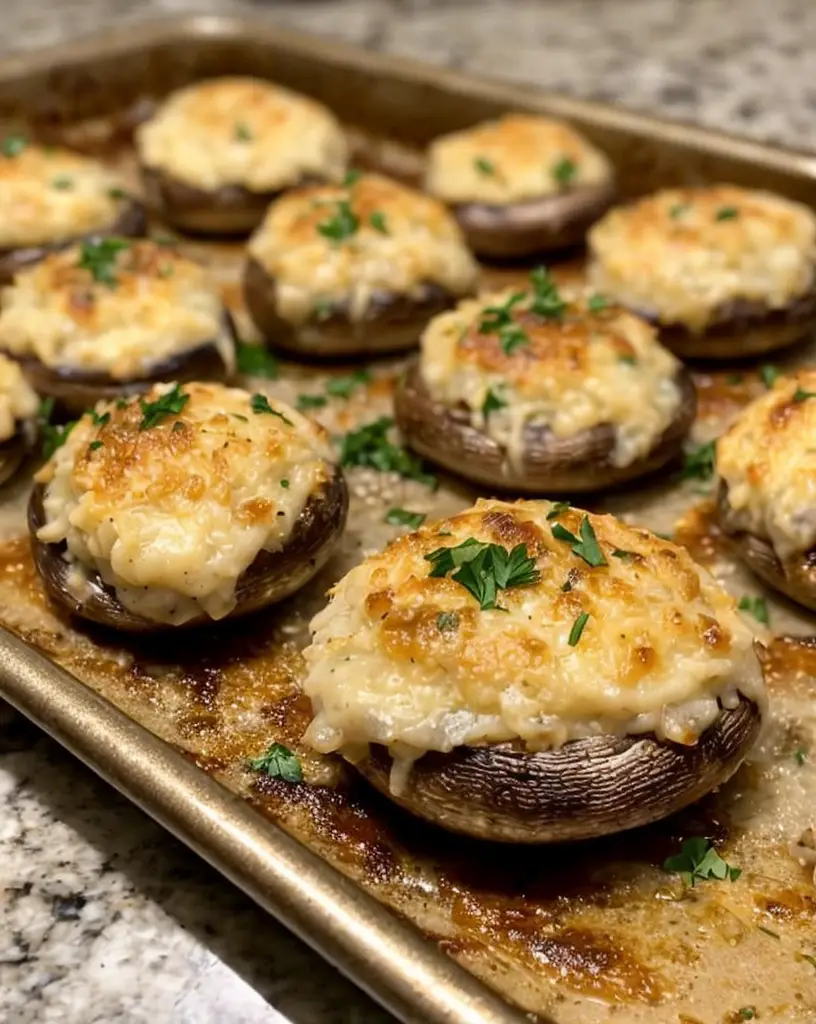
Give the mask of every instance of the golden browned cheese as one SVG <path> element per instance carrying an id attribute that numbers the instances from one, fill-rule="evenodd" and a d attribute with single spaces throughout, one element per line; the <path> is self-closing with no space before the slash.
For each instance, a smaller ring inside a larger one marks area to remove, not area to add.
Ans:
<path id="1" fill-rule="evenodd" d="M 714 315 L 729 303 L 744 300 L 778 310 L 809 291 L 813 285 L 816 253 L 816 216 L 805 206 L 767 192 L 747 190 L 728 184 L 707 187 L 663 190 L 633 203 L 610 210 L 590 231 L 591 280 L 597 288 L 628 307 L 658 317 L 662 323 L 680 323 L 694 331 L 703 331 Z"/>
<path id="2" fill-rule="evenodd" d="M 727 501 L 736 514 L 736 521 L 745 529 L 770 540 L 778 555 L 783 558 L 806 551 L 816 543 L 816 371 L 800 370 L 795 376 L 779 378 L 772 389 L 747 406 L 733 425 L 717 442 L 716 463 L 718 474 L 727 486 Z"/>
<path id="3" fill-rule="evenodd" d="M 103 240 L 99 245 L 85 243 L 51 255 L 38 264 L 17 274 L 13 284 L 4 290 L 0 324 L 0 347 L 18 356 L 34 356 L 51 369 L 63 367 L 105 373 L 120 381 L 139 377 L 164 360 L 208 342 L 215 342 L 228 369 L 233 363 L 233 343 L 224 321 L 224 311 L 218 286 L 204 267 L 182 256 L 177 250 L 146 241 Z M 122 246 L 106 261 L 103 255 L 112 244 Z M 88 268 L 102 257 L 104 266 L 95 273 Z"/>
<path id="4" fill-rule="evenodd" d="M 293 191 L 271 205 L 264 221 L 249 241 L 249 252 L 275 280 L 278 314 L 295 323 L 305 320 L 325 301 L 347 303 L 351 318 L 360 319 L 377 295 L 419 296 L 424 285 L 435 284 L 456 296 L 472 293 L 479 271 L 453 218 L 439 202 L 383 176 L 363 175 L 348 187 L 316 186 Z"/>
<path id="5" fill-rule="evenodd" d="M 404 536 L 350 571 L 333 589 L 329 605 L 312 620 L 313 640 L 305 655 L 309 669 L 304 686 L 316 713 L 305 740 L 321 752 L 342 749 L 354 758 L 362 745 L 375 742 L 389 745 L 396 756 L 410 761 L 428 750 L 520 739 L 532 750 L 556 746 L 572 738 L 600 733 L 651 732 L 683 744 L 693 743 L 724 706 L 735 706 L 739 692 L 759 701 L 762 695 L 762 678 L 750 631 L 737 612 L 732 597 L 680 547 L 616 519 L 542 501 L 479 500 L 473 508 Z M 471 590 L 450 576 L 431 577 L 431 553 L 475 541 L 512 550 L 521 544 L 539 576 L 535 583 L 497 591 L 498 610 L 483 609 Z M 574 550 L 574 543 L 556 536 L 562 529 L 580 538 L 594 532 L 604 563 L 591 565 Z"/>
<path id="6" fill-rule="evenodd" d="M 622 308 L 605 304 L 601 297 L 576 288 L 562 288 L 560 294 L 566 305 L 562 316 L 548 319 L 531 312 L 531 292 L 509 307 L 513 327 L 522 331 L 520 344 L 506 345 L 500 328 L 491 328 L 491 311 L 504 306 L 523 293 L 510 290 L 463 301 L 456 309 L 433 318 L 422 336 L 420 365 L 424 381 L 434 398 L 452 406 L 464 405 L 471 413 L 471 423 L 507 449 L 510 459 L 519 465 L 523 460 L 525 427 L 530 424 L 546 426 L 558 437 L 567 437 L 606 423 L 616 426 L 613 461 L 622 467 L 647 454 L 672 421 L 682 397 L 676 380 L 681 364 L 657 342 L 655 328 Z"/>
<path id="7" fill-rule="evenodd" d="M 31 143 L 21 143 L 21 148 L 8 149 L 8 138 L 3 149 L 14 155 L 0 152 L 0 248 L 15 248 L 55 243 L 96 230 L 108 229 L 118 217 L 123 199 L 122 182 L 114 172 L 95 160 L 59 147 L 44 147 Z"/>
<path id="8" fill-rule="evenodd" d="M 15 434 L 20 421 L 33 417 L 37 411 L 39 403 L 38 397 L 26 381 L 18 364 L 0 353 L 0 442 L 7 440 Z"/>
<path id="9" fill-rule="evenodd" d="M 451 204 L 474 202 L 502 205 L 533 200 L 574 188 L 608 183 L 613 175 L 612 166 L 607 157 L 564 122 L 526 114 L 511 114 L 438 138 L 429 146 L 426 182 L 428 191 Z"/>
<path id="10" fill-rule="evenodd" d="M 246 77 L 224 77 L 206 80 L 181 89 L 167 98 L 151 119 L 140 126 L 136 133 L 137 148 L 142 163 L 189 185 L 211 191 L 227 185 L 240 185 L 256 192 L 276 191 L 299 183 L 303 178 L 311 176 L 340 181 L 345 171 L 348 147 L 342 128 L 332 113 L 314 100 L 263 80 Z"/>
<path id="11" fill-rule="evenodd" d="M 42 542 L 67 544 L 68 555 L 77 568 L 76 590 L 81 594 L 84 575 L 93 570 L 115 589 L 120 602 L 132 611 L 157 621 L 179 624 L 203 612 L 217 620 L 235 607 L 235 582 L 260 552 L 281 550 L 307 500 L 333 471 L 326 431 L 279 401 L 259 411 L 248 392 L 218 384 L 160 384 L 141 399 L 99 403 L 93 413 L 84 415 L 36 478 L 46 484 L 45 503 L 46 523 L 37 534 Z M 157 401 L 167 411 L 152 423 Z"/>

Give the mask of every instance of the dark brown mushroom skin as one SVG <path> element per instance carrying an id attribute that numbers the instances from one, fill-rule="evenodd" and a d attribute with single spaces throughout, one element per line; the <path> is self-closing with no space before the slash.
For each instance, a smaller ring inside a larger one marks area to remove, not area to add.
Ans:
<path id="1" fill-rule="evenodd" d="M 337 304 L 329 313 L 314 316 L 302 324 L 292 324 L 277 313 L 276 281 L 256 259 L 249 258 L 245 267 L 243 281 L 244 300 L 247 311 L 268 346 L 302 357 L 318 360 L 391 353 L 415 347 L 423 330 L 432 317 L 454 306 L 459 299 L 436 284 L 424 283 L 415 295 L 380 294 L 374 296 L 362 319 L 351 319 L 346 304 Z"/>
<path id="2" fill-rule="evenodd" d="M 740 525 L 739 518 L 729 503 L 727 485 L 721 480 L 717 496 L 717 516 L 720 527 L 735 545 L 740 555 L 751 570 L 768 585 L 797 603 L 816 612 L 816 546 L 785 562 L 780 559 L 769 540 L 746 530 Z"/>
<path id="3" fill-rule="evenodd" d="M 165 381 L 173 381 L 182 384 L 194 381 L 226 381 L 230 375 L 230 368 L 226 365 L 215 341 L 203 341 L 200 345 L 178 353 L 163 361 L 152 365 L 138 378 L 119 380 L 103 372 L 87 371 L 65 366 L 56 368 L 47 366 L 35 357 L 20 357 L 8 352 L 9 357 L 18 361 L 28 382 L 41 396 L 54 398 L 54 412 L 57 417 L 68 418 L 80 415 L 99 401 L 131 396 L 148 390 L 153 384 Z M 226 332 L 235 343 L 236 331 L 232 316 L 224 310 L 223 318 Z"/>
<path id="4" fill-rule="evenodd" d="M 408 445 L 419 454 L 461 477 L 495 489 L 526 493 L 580 493 L 600 490 L 659 469 L 681 453 L 683 441 L 693 423 L 696 412 L 696 393 L 689 370 L 681 367 L 676 379 L 681 395 L 677 414 L 646 455 L 623 467 L 616 466 L 610 461 L 615 442 L 615 427 L 611 424 L 602 424 L 564 438 L 558 438 L 545 426 L 528 424 L 525 430 L 523 462 L 518 468 L 509 463 L 506 450 L 484 432 L 471 425 L 469 410 L 463 406 L 451 407 L 433 399 L 422 378 L 419 363 L 415 360 L 398 385 L 395 396 L 395 420 Z"/>
<path id="5" fill-rule="evenodd" d="M 512 743 L 456 748 L 449 753 L 429 752 L 413 764 L 403 793 L 393 794 L 388 786 L 392 759 L 386 747 L 372 745 L 368 758 L 355 766 L 373 786 L 409 812 L 453 832 L 491 841 L 514 843 L 547 843 L 589 839 L 642 826 L 669 816 L 696 801 L 727 780 L 736 771 L 759 733 L 762 715 L 756 705 L 743 697 L 732 711 L 724 709 L 693 746 L 660 741 L 652 735 L 618 737 L 609 735 L 571 741 L 556 750 L 534 753 Z"/>
<path id="6" fill-rule="evenodd" d="M 147 214 L 141 202 L 129 196 L 124 202 L 119 216 L 108 228 L 99 229 L 80 236 L 76 236 L 48 245 L 0 249 L 0 286 L 12 283 L 15 275 L 39 262 L 51 253 L 63 250 L 83 241 L 113 236 L 120 237 L 145 237 L 148 230 Z"/>
<path id="7" fill-rule="evenodd" d="M 326 563 L 344 529 L 348 510 L 348 492 L 342 473 L 335 467 L 329 479 L 312 494 L 295 523 L 290 536 L 281 550 L 276 552 L 261 551 L 239 579 L 236 586 L 237 606 L 224 618 L 231 619 L 252 613 L 284 599 L 303 587 Z M 146 634 L 213 624 L 213 620 L 204 614 L 177 627 L 141 616 L 125 608 L 116 597 L 115 590 L 103 582 L 97 573 L 91 572 L 88 577 L 88 594 L 81 600 L 73 593 L 69 583 L 72 564 L 64 559 L 65 544 L 47 544 L 37 539 L 37 532 L 45 523 L 44 499 L 45 485 L 36 483 L 29 502 L 28 521 L 34 560 L 48 597 L 59 608 L 78 618 L 115 630 L 132 634 Z"/>
<path id="8" fill-rule="evenodd" d="M 468 245 L 478 256 L 501 259 L 515 258 L 562 249 L 581 244 L 589 227 L 609 209 L 615 200 L 616 188 L 612 180 L 602 184 L 576 187 L 557 194 L 534 200 L 501 205 L 476 202 L 454 204 L 450 208 L 465 236 Z"/>
<path id="9" fill-rule="evenodd" d="M 25 460 L 34 450 L 39 434 L 36 420 L 32 419 L 15 421 L 15 432 L 8 438 L 0 442 L 0 486 L 5 485 L 17 472 Z"/>

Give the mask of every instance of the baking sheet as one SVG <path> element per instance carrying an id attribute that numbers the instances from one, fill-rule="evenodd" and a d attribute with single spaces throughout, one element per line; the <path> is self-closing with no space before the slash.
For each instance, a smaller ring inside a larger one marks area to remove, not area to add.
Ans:
<path id="1" fill-rule="evenodd" d="M 760 1020 L 811 1021 L 816 1017 L 816 894 L 809 873 L 788 851 L 816 808 L 816 648 L 807 641 L 813 621 L 771 598 L 771 633 L 755 626 L 768 645 L 767 674 L 773 702 L 772 720 L 751 760 L 721 792 L 665 823 L 597 843 L 559 849 L 521 850 L 457 840 L 408 817 L 374 794 L 339 760 L 313 755 L 298 743 L 310 711 L 298 688 L 307 624 L 333 579 L 401 532 L 383 521 L 392 504 L 437 517 L 472 503 L 478 490 L 443 477 L 438 491 L 369 470 L 348 471 L 352 501 L 348 532 L 330 564 L 293 602 L 249 621 L 204 632 L 191 655 L 189 638 L 132 645 L 64 623 L 45 605 L 21 530 L 26 481 L 6 490 L 1 512 L 0 620 L 29 646 L 1 639 L 0 691 L 321 949 L 404 1020 L 473 1022 L 521 1019 L 508 1004 L 563 1022 L 737 1022 L 752 1008 Z M 56 53 L 0 66 L 0 117 L 11 126 L 31 121 L 41 138 L 64 139 L 133 173 L 127 138 L 144 100 L 206 73 L 261 73 L 329 102 L 350 124 L 359 163 L 416 178 L 418 146 L 430 136 L 511 107 L 546 109 L 570 116 L 616 159 L 627 195 L 665 184 L 727 178 L 816 202 L 815 159 L 513 87 L 495 85 L 275 29 L 265 23 L 202 18 L 109 34 Z M 677 537 L 738 596 L 762 593 L 711 524 L 711 501 L 701 485 L 665 475 L 588 504 Z M 763 387 L 754 369 L 742 367 L 695 375 L 702 399 L 694 439 L 709 440 Z M 316 412 L 333 435 L 387 413 L 400 359 L 371 364 L 372 383 Z M 736 883 L 710 883 L 688 891 L 660 865 L 690 835 L 706 835 L 743 874 Z M 183 248 L 215 269 L 245 336 L 251 336 L 236 285 L 241 247 L 190 243 Z M 284 742 L 301 756 L 308 784 L 293 786 L 249 773 L 246 761 L 274 741 Z M 278 380 L 247 383 L 285 401 L 324 390 L 327 372 L 282 363 Z M 486 283 L 522 280 L 527 268 L 485 271 Z M 28 652 L 34 647 L 86 685 L 76 684 Z M 455 960 L 508 1002 L 497 1001 L 454 965 Z M 435 945 L 426 943 L 382 906 L 413 922 Z M 582 273 L 579 259 L 558 269 L 565 276 Z M 310 850 L 306 852 L 263 820 L 272 821 Z M 786 359 L 812 362 L 807 346 Z M 122 719 L 98 694 L 126 713 Z"/>

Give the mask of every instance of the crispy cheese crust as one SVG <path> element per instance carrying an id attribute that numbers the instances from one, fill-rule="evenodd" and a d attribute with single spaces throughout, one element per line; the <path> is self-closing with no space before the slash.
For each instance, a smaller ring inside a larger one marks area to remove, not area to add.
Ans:
<path id="1" fill-rule="evenodd" d="M 154 621 L 179 625 L 203 612 L 217 620 L 234 609 L 236 581 L 262 550 L 274 552 L 282 549 L 309 498 L 331 473 L 331 456 L 327 438 L 321 427 L 279 402 L 270 403 L 273 411 L 254 411 L 250 395 L 243 390 L 201 383 L 183 386 L 183 408 L 166 413 L 154 426 L 144 422 L 152 404 L 174 393 L 170 384 L 158 385 L 140 399 L 98 404 L 93 415 L 85 414 L 36 478 L 47 485 L 44 501 L 46 522 L 37 535 L 43 543 L 67 543 L 67 555 L 76 567 L 76 593 L 80 596 L 88 571 L 98 573 L 115 591 L 121 605 Z"/>
<path id="2" fill-rule="evenodd" d="M 694 332 L 703 332 L 712 319 L 734 302 L 759 303 L 770 310 L 783 308 L 813 288 L 816 251 L 816 216 L 803 205 L 766 192 L 748 190 L 729 185 L 664 190 L 628 205 L 612 209 L 590 230 L 589 241 L 592 261 L 590 273 L 594 286 L 628 307 L 656 317 L 664 324 L 680 324 Z"/>
<path id="3" fill-rule="evenodd" d="M 309 671 L 304 685 L 316 715 L 304 738 L 319 751 L 342 750 L 354 759 L 369 742 L 388 744 L 395 756 L 410 760 L 429 750 L 447 751 L 457 746 L 521 739 L 530 749 L 546 749 L 576 737 L 602 733 L 654 733 L 680 743 L 692 744 L 718 714 L 719 705 L 734 707 L 740 692 L 753 699 L 761 699 L 762 677 L 750 632 L 726 592 L 680 547 L 607 516 L 588 515 L 579 509 L 558 510 L 549 502 L 480 500 L 473 508 L 401 538 L 353 569 L 333 589 L 329 605 L 312 620 L 313 642 L 305 653 Z M 536 584 L 498 591 L 501 610 L 483 610 L 471 592 L 450 577 L 432 578 L 426 556 L 440 548 L 453 548 L 472 538 L 511 549 L 524 544 L 541 576 Z M 579 536 L 585 518 L 593 528 L 607 564 L 592 567 L 573 552 L 573 545 L 552 535 L 557 524 Z M 576 622 L 583 613 L 589 616 L 576 640 Z"/>
<path id="4" fill-rule="evenodd" d="M 23 376 L 18 364 L 0 353 L 0 442 L 8 440 L 16 433 L 20 421 L 33 417 L 37 413 L 39 401 L 38 397 Z"/>
<path id="5" fill-rule="evenodd" d="M 601 298 L 577 289 L 560 289 L 567 306 L 561 319 L 544 319 L 529 311 L 529 296 L 511 308 L 512 322 L 524 331 L 528 341 L 508 351 L 500 331 L 484 325 L 489 309 L 504 306 L 513 294 L 512 290 L 462 301 L 456 309 L 433 318 L 422 336 L 420 364 L 423 379 L 432 397 L 450 406 L 465 405 L 470 412 L 472 425 L 506 448 L 511 461 L 522 464 L 525 428 L 529 423 L 547 427 L 558 437 L 567 437 L 604 423 L 617 427 L 613 463 L 623 467 L 648 453 L 676 415 L 682 398 L 676 379 L 681 364 L 657 342 L 653 326 L 618 307 L 590 308 L 592 303 L 602 304 Z"/>
<path id="6" fill-rule="evenodd" d="M 245 77 L 226 77 L 207 80 L 179 90 L 167 98 L 152 118 L 140 126 L 136 133 L 137 150 L 142 164 L 202 190 L 214 191 L 223 186 L 239 185 L 258 193 L 277 191 L 300 183 L 306 176 L 340 181 L 347 165 L 347 143 L 340 125 L 329 110 L 313 100 L 262 80 Z"/>
<path id="7" fill-rule="evenodd" d="M 772 389 L 745 408 L 735 423 L 717 442 L 716 463 L 718 474 L 727 486 L 727 501 L 736 514 L 736 522 L 744 529 L 769 540 L 780 559 L 803 553 L 816 544 L 816 396 L 816 371 L 801 370 L 792 378 L 779 378 Z"/>
<path id="8" fill-rule="evenodd" d="M 21 357 L 34 357 L 52 369 L 66 368 L 105 373 L 119 381 L 141 377 L 154 366 L 207 342 L 215 342 L 228 369 L 233 363 L 233 343 L 225 326 L 223 306 L 217 284 L 206 269 L 175 251 L 149 240 L 127 243 L 96 273 L 86 268 L 81 245 L 50 255 L 38 264 L 17 274 L 13 284 L 3 291 L 0 319 L 0 348 Z"/>
<path id="9" fill-rule="evenodd" d="M 351 319 L 361 319 L 378 294 L 418 295 L 427 283 L 440 286 L 457 297 L 474 289 L 479 270 L 467 249 L 458 226 L 446 209 L 437 201 L 385 177 L 369 173 L 347 187 L 315 186 L 289 193 L 272 204 L 262 225 L 250 239 L 249 252 L 276 281 L 277 312 L 287 321 L 304 322 L 325 302 L 346 303 Z"/>
<path id="10" fill-rule="evenodd" d="M 608 159 L 577 132 L 564 122 L 523 114 L 510 115 L 438 138 L 429 146 L 426 179 L 426 190 L 449 204 L 477 202 L 493 205 L 508 205 L 548 197 L 570 189 L 605 184 L 611 180 L 614 172 Z"/>

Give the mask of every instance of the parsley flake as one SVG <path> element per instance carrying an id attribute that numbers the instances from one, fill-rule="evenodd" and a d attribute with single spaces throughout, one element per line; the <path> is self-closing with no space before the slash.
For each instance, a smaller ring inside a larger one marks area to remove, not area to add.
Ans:
<path id="1" fill-rule="evenodd" d="M 390 234 L 385 215 L 382 211 L 373 211 L 369 217 L 369 222 L 372 228 L 384 235 Z"/>
<path id="2" fill-rule="evenodd" d="M 54 178 L 51 183 L 52 187 L 57 190 L 71 190 L 74 184 L 73 180 L 70 176 L 65 175 Z"/>
<path id="3" fill-rule="evenodd" d="M 568 645 L 574 647 L 578 644 L 587 623 L 590 617 L 589 613 L 581 612 L 573 623 L 568 639 Z"/>
<path id="4" fill-rule="evenodd" d="M 772 389 L 776 381 L 780 377 L 780 372 L 777 367 L 771 364 L 765 364 L 760 367 L 759 374 L 763 384 L 767 390 Z"/>
<path id="5" fill-rule="evenodd" d="M 502 610 L 496 601 L 498 591 L 531 585 L 540 581 L 540 573 L 523 542 L 510 551 L 499 545 L 481 542 L 470 538 L 458 546 L 437 549 L 424 557 L 431 565 L 430 577 L 443 577 L 452 572 L 451 578 L 470 592 L 479 601 L 481 610 Z"/>
<path id="6" fill-rule="evenodd" d="M 491 389 L 489 389 L 482 404 L 482 415 L 486 418 L 493 412 L 507 406 L 508 403 L 499 395 Z"/>
<path id="7" fill-rule="evenodd" d="M 102 414 L 98 414 L 94 408 L 88 412 L 94 426 L 104 427 L 110 420 L 111 416 L 110 412 L 106 412 Z"/>
<path id="8" fill-rule="evenodd" d="M 427 517 L 424 513 L 413 512 L 399 507 L 393 507 L 388 509 L 384 521 L 391 525 L 408 526 L 415 529 L 421 526 Z"/>
<path id="9" fill-rule="evenodd" d="M 588 310 L 592 312 L 600 312 L 608 308 L 609 304 L 609 300 L 605 296 L 596 293 L 589 297 L 587 304 Z"/>
<path id="10" fill-rule="evenodd" d="M 761 925 L 757 925 L 758 930 L 771 937 L 779 941 L 781 937 L 778 933 L 760 924 Z"/>
<path id="11" fill-rule="evenodd" d="M 332 378 L 326 383 L 326 392 L 333 397 L 348 399 L 356 389 L 369 383 L 371 379 L 369 371 L 365 369 L 358 369 L 351 374 Z"/>
<path id="12" fill-rule="evenodd" d="M 546 267 L 541 266 L 532 270 L 529 276 L 533 287 L 533 295 L 530 309 L 532 313 L 544 319 L 561 320 L 565 311 L 566 305 L 559 292 L 556 284 Z"/>
<path id="13" fill-rule="evenodd" d="M 234 127 L 234 137 L 236 141 L 244 142 L 251 141 L 253 137 L 253 133 L 247 124 L 242 121 L 236 121 Z"/>
<path id="14" fill-rule="evenodd" d="M 342 183 L 343 187 L 350 188 L 354 186 L 359 180 L 361 176 L 361 171 L 354 169 L 349 169 L 344 178 Z"/>
<path id="15" fill-rule="evenodd" d="M 380 418 L 344 436 L 341 443 L 340 459 L 342 466 L 356 466 L 369 467 L 382 472 L 395 472 L 405 478 L 415 480 L 433 489 L 437 486 L 437 478 L 432 474 L 425 472 L 420 458 L 401 446 L 390 441 L 387 434 L 394 425 L 394 420 L 388 417 Z"/>
<path id="16" fill-rule="evenodd" d="M 459 617 L 457 613 L 453 612 L 442 612 L 437 617 L 436 624 L 440 632 L 453 632 L 458 629 L 459 621 Z"/>
<path id="17" fill-rule="evenodd" d="M 767 626 L 769 625 L 769 614 L 765 597 L 758 597 L 752 598 L 748 596 L 743 596 L 738 603 L 738 609 L 746 612 L 750 614 L 759 622 Z"/>
<path id="18" fill-rule="evenodd" d="M 559 523 L 552 527 L 552 533 L 555 538 L 571 544 L 573 553 L 577 555 L 592 567 L 600 567 L 608 564 L 589 519 L 586 515 L 581 523 L 578 537 Z"/>
<path id="19" fill-rule="evenodd" d="M 636 356 L 628 354 L 623 354 L 618 357 L 618 361 L 623 364 L 633 366 L 637 365 L 637 360 Z"/>
<path id="20" fill-rule="evenodd" d="M 799 746 L 794 752 L 793 756 L 796 763 L 799 767 L 804 766 L 807 758 L 807 754 L 805 749 Z"/>
<path id="21" fill-rule="evenodd" d="M 89 451 L 93 451 L 97 450 L 103 446 L 103 442 L 100 440 L 93 440 L 89 445 Z"/>
<path id="22" fill-rule="evenodd" d="M 742 873 L 741 869 L 728 864 L 722 859 L 708 840 L 702 837 L 694 837 L 681 842 L 681 852 L 666 859 L 663 865 L 663 870 L 669 873 L 678 873 L 686 886 L 694 887 L 697 882 L 707 880 L 726 880 L 735 881 Z"/>
<path id="23" fill-rule="evenodd" d="M 486 157 L 480 156 L 474 159 L 474 167 L 479 174 L 483 176 L 494 176 L 496 173 L 496 168 L 494 163 Z"/>
<path id="24" fill-rule="evenodd" d="M 19 156 L 28 144 L 28 140 L 26 136 L 22 134 L 11 134 L 6 136 L 0 145 L 0 149 L 4 157 L 13 158 Z"/>
<path id="25" fill-rule="evenodd" d="M 276 416 L 289 426 L 295 425 L 285 415 L 276 410 L 271 406 L 267 397 L 261 393 L 252 394 L 250 406 L 255 414 L 270 414 Z"/>
<path id="26" fill-rule="evenodd" d="M 713 476 L 715 467 L 716 445 L 715 441 L 710 441 L 685 454 L 683 467 L 681 473 L 681 479 L 693 479 L 708 480 Z"/>
<path id="27" fill-rule="evenodd" d="M 715 218 L 716 221 L 724 221 L 736 219 L 739 215 L 739 212 L 737 208 L 732 206 L 721 207 L 716 213 Z"/>
<path id="28" fill-rule="evenodd" d="M 239 342 L 236 347 L 237 368 L 239 373 L 250 376 L 262 377 L 266 379 L 277 379 L 279 371 L 277 357 L 262 345 Z"/>
<path id="29" fill-rule="evenodd" d="M 42 401 L 38 413 L 38 420 L 42 454 L 45 459 L 49 459 L 60 446 L 64 444 L 74 427 L 77 421 L 70 421 L 64 424 L 54 424 L 50 422 L 53 414 L 55 401 L 50 397 Z"/>
<path id="30" fill-rule="evenodd" d="M 563 186 L 567 186 L 572 182 L 576 175 L 577 171 L 577 163 L 568 157 L 563 157 L 553 166 L 551 171 L 553 179 L 559 184 Z"/>
<path id="31" fill-rule="evenodd" d="M 312 409 L 324 408 L 328 404 L 328 399 L 322 395 L 299 394 L 297 397 L 296 406 L 299 411 L 306 411 Z"/>
<path id="32" fill-rule="evenodd" d="M 115 200 L 119 200 L 126 198 L 127 194 L 125 190 L 117 186 L 108 189 L 108 196 Z M 158 244 L 162 244 L 159 240 L 158 235 L 154 239 Z M 174 238 L 171 242 L 175 242 Z"/>
<path id="33" fill-rule="evenodd" d="M 335 215 L 317 225 L 317 231 L 324 237 L 336 243 L 340 243 L 356 234 L 360 223 L 359 218 L 354 212 L 348 200 L 338 200 Z"/>
<path id="34" fill-rule="evenodd" d="M 104 238 L 95 240 L 87 240 L 82 242 L 77 266 L 81 269 L 88 270 L 96 282 L 106 285 L 110 288 L 114 288 L 117 283 L 114 271 L 118 255 L 122 251 L 130 248 L 130 242 L 124 239 L 114 238 Z"/>
<path id="35" fill-rule="evenodd" d="M 303 780 L 302 767 L 297 757 L 285 746 L 275 742 L 260 757 L 249 760 L 249 768 L 253 771 L 262 772 L 272 778 L 277 778 L 289 783 L 297 783 Z"/>
<path id="36" fill-rule="evenodd" d="M 742 1020 L 753 1020 L 756 1016 L 756 1008 L 751 1006 L 741 1007 L 737 1012 L 739 1016 Z"/>
<path id="37" fill-rule="evenodd" d="M 516 348 L 529 343 L 529 338 L 522 328 L 512 320 L 512 308 L 524 300 L 526 294 L 522 292 L 517 292 L 510 295 L 503 305 L 486 307 L 482 312 L 478 328 L 479 334 L 498 332 L 499 342 L 504 353 L 508 355 L 512 354 Z"/>
<path id="38" fill-rule="evenodd" d="M 686 211 L 690 209 L 690 203 L 678 203 L 669 208 L 669 216 L 673 219 L 677 219 L 683 215 Z"/>
<path id="39" fill-rule="evenodd" d="M 549 521 L 554 519 L 571 508 L 569 501 L 558 501 L 553 504 L 546 518 Z"/>
<path id="40" fill-rule="evenodd" d="M 139 427 L 140 432 L 158 426 L 167 416 L 180 414 L 189 400 L 189 395 L 183 392 L 180 385 L 176 383 L 170 391 L 162 395 L 155 401 L 149 402 L 142 398 L 138 401 L 143 415 Z"/>
<path id="41" fill-rule="evenodd" d="M 612 556 L 619 559 L 619 560 L 629 562 L 635 557 L 636 553 L 625 549 L 615 548 L 612 552 Z"/>
<path id="42" fill-rule="evenodd" d="M 791 399 L 798 404 L 812 398 L 816 397 L 816 391 L 809 391 L 805 390 L 798 386 Z"/>
<path id="43" fill-rule="evenodd" d="M 280 486 L 284 489 L 289 489 L 290 485 L 290 481 L 286 478 L 282 478 L 280 481 Z"/>

